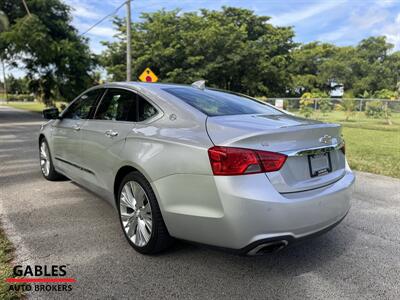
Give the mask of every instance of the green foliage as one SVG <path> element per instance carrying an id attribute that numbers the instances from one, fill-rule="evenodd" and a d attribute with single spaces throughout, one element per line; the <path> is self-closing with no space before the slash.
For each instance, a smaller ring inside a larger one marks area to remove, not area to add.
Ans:
<path id="1" fill-rule="evenodd" d="M 374 93 L 374 97 L 380 99 L 384 99 L 395 100 L 397 96 L 396 92 L 387 89 L 384 89 L 377 91 Z"/>
<path id="2" fill-rule="evenodd" d="M 391 52 L 393 45 L 387 43 L 385 37 L 371 37 L 361 41 L 356 47 L 340 47 L 328 44 L 323 44 L 316 42 L 303 45 L 293 51 L 293 63 L 290 65 L 289 70 L 293 77 L 293 85 L 290 92 L 295 96 L 305 92 L 309 92 L 316 88 L 325 92 L 329 91 L 331 82 L 344 84 L 345 90 L 351 90 L 353 95 L 357 97 L 363 97 L 365 93 L 372 94 L 376 91 L 384 89 L 395 90 L 397 82 L 400 81 L 400 52 Z"/>
<path id="3" fill-rule="evenodd" d="M 378 119 L 379 118 L 384 118 L 385 115 L 384 110 L 384 106 L 382 102 L 380 101 L 369 101 L 366 105 L 366 109 L 365 113 L 367 117 Z"/>
<path id="4" fill-rule="evenodd" d="M 332 110 L 333 105 L 330 99 L 328 98 L 323 98 L 318 101 L 318 102 L 321 112 L 325 115 Z"/>
<path id="5" fill-rule="evenodd" d="M 31 102 L 35 100 L 35 97 L 33 95 L 25 94 L 11 94 L 9 95 L 8 96 L 8 101 L 20 101 L 24 102 L 26 101 Z"/>
<path id="6" fill-rule="evenodd" d="M 351 117 L 355 115 L 356 106 L 357 104 L 355 100 L 347 98 L 344 98 L 341 103 L 336 105 L 335 109 L 340 111 L 344 111 L 345 113 L 345 120 L 348 121 L 349 121 Z"/>
<path id="7" fill-rule="evenodd" d="M 14 258 L 14 248 L 12 244 L 8 239 L 4 231 L 0 227 L 0 299 L 8 300 L 17 299 L 23 299 L 23 295 L 21 283 L 16 285 L 20 287 L 20 291 L 10 290 L 10 284 L 6 282 L 6 278 L 14 277 L 13 270 L 13 264 L 12 262 Z"/>
<path id="8" fill-rule="evenodd" d="M 398 83 L 397 81 L 396 90 L 396 94 L 397 98 L 399 98 L 400 100 L 400 80 Z"/>
<path id="9" fill-rule="evenodd" d="M 252 11 L 244 9 L 228 7 L 223 7 L 221 11 L 216 11 L 203 9 L 198 13 L 182 13 L 178 10 L 168 11 L 163 10 L 152 13 L 142 13 L 141 22 L 133 23 L 132 32 L 133 74 L 139 75 L 146 67 L 150 67 L 159 77 L 163 82 L 191 83 L 202 78 L 207 79 L 207 85 L 259 96 L 267 94 L 271 96 L 284 94 L 290 83 L 290 76 L 287 71 L 291 58 L 290 50 L 295 46 L 292 40 L 294 34 L 292 28 L 282 27 L 275 27 L 269 23 L 269 17 L 255 15 Z M 125 45 L 124 36 L 125 30 L 124 21 L 118 18 L 113 22 L 117 28 L 119 41 L 104 43 L 108 49 L 102 54 L 101 59 L 103 65 L 112 76 L 111 80 L 123 80 L 125 76 Z"/>
<path id="10" fill-rule="evenodd" d="M 0 34 L 0 49 L 1 57 L 11 63 L 13 67 L 18 67 L 17 62 L 22 62 L 20 66 L 26 70 L 29 79 L 30 89 L 40 95 L 46 103 L 51 99 L 57 97 L 70 100 L 91 84 L 90 73 L 94 66 L 95 60 L 89 49 L 87 40 L 79 36 L 76 30 L 71 25 L 70 7 L 60 0 L 32 0 L 28 2 L 31 16 L 27 15 L 21 1 L 7 0 L 0 0 L 0 8 L 8 16 L 10 23 L 10 28 Z"/>
<path id="11" fill-rule="evenodd" d="M 29 80 L 26 78 L 16 78 L 12 75 L 11 75 L 7 77 L 7 80 L 8 92 L 12 94 L 28 94 L 29 92 Z"/>
<path id="12" fill-rule="evenodd" d="M 313 106 L 315 103 L 315 98 L 317 98 L 313 93 L 307 92 L 302 95 L 300 102 L 300 110 L 299 112 L 307 118 L 309 118 L 312 116 L 313 112 Z"/>

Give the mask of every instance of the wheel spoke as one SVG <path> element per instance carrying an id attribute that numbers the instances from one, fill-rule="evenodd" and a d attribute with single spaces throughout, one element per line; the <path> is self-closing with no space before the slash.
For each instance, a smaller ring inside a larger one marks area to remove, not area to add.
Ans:
<path id="1" fill-rule="evenodd" d="M 129 181 L 126 185 L 125 183 L 124 189 L 127 196 L 129 202 L 132 208 L 135 208 L 136 204 L 135 194 L 132 191 L 131 186 Z"/>
<path id="2" fill-rule="evenodd" d="M 132 214 L 121 212 L 121 218 L 122 222 L 126 222 L 129 221 L 129 220 L 132 216 L 134 214 Z"/>
<path id="3" fill-rule="evenodd" d="M 140 230 L 137 229 L 139 228 L 137 228 L 135 236 L 134 242 L 137 246 L 141 246 L 141 241 Z"/>
<path id="4" fill-rule="evenodd" d="M 138 230 L 140 231 L 141 237 L 142 237 L 144 242 L 147 243 L 149 240 L 150 239 L 150 235 L 147 230 L 145 226 L 145 222 L 143 221 L 142 221 L 138 223 Z"/>
<path id="5" fill-rule="evenodd" d="M 145 216 L 144 215 L 143 220 L 145 224 L 145 225 L 151 235 L 152 229 L 152 220 L 151 215 L 149 216 Z"/>
<path id="6" fill-rule="evenodd" d="M 137 218 L 131 218 L 127 225 L 128 229 L 127 233 L 129 237 L 131 237 L 136 233 L 137 235 L 137 229 L 138 225 Z"/>
<path id="7" fill-rule="evenodd" d="M 126 184 L 123 189 L 123 190 L 125 193 L 125 198 L 127 206 L 133 209 L 135 209 L 135 200 L 133 195 L 129 187 L 128 188 L 128 184 Z"/>
<path id="8" fill-rule="evenodd" d="M 129 202 L 127 194 L 123 191 L 121 192 L 120 203 L 120 207 L 121 205 L 124 209 L 128 208 L 132 208 L 133 209 L 130 203 Z"/>
<path id="9" fill-rule="evenodd" d="M 147 202 L 144 206 L 142 210 L 142 212 L 146 215 L 150 214 L 151 216 L 151 207 L 149 202 L 147 200 Z"/>

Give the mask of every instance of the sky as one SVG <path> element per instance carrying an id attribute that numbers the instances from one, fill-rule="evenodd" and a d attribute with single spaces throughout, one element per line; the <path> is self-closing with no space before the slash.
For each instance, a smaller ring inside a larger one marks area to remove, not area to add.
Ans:
<path id="1" fill-rule="evenodd" d="M 198 0 L 194 1 L 182 0 L 133 0 L 131 6 L 133 22 L 139 20 L 141 13 L 155 11 L 163 8 L 169 10 L 178 8 L 184 11 L 195 11 L 201 8 L 214 9 L 219 9 L 223 6 L 231 6 L 251 9 L 258 15 L 270 16 L 272 24 L 279 26 L 293 26 L 296 36 L 294 41 L 301 42 L 320 41 L 333 43 L 337 45 L 354 45 L 364 38 L 373 35 L 385 35 L 388 41 L 394 44 L 396 50 L 400 50 L 400 0 L 269 0 Z M 79 31 L 83 32 L 103 17 L 111 13 L 125 1 L 123 0 L 63 0 L 72 7 L 73 23 Z M 85 35 L 89 37 L 91 49 L 96 53 L 100 53 L 104 48 L 99 41 L 111 41 L 115 32 L 110 17 Z M 126 14 L 124 6 L 116 14 L 122 17 Z"/>

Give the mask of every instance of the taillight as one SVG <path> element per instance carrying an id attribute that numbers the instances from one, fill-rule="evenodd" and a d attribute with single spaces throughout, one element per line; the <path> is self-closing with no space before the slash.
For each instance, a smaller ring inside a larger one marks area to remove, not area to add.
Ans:
<path id="1" fill-rule="evenodd" d="M 286 160 L 287 156 L 283 154 L 272 152 L 255 150 L 240 148 L 215 146 L 208 150 L 209 157 L 214 176 L 215 175 L 240 175 L 260 173 L 278 171 L 283 165 Z"/>

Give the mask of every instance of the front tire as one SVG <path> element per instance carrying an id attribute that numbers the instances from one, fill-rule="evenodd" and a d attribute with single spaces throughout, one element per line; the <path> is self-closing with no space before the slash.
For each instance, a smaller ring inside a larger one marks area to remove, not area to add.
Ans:
<path id="1" fill-rule="evenodd" d="M 50 149 L 47 142 L 45 138 L 40 139 L 39 149 L 40 165 L 43 177 L 50 181 L 56 181 L 61 179 L 63 177 L 55 170 L 51 155 Z"/>
<path id="2" fill-rule="evenodd" d="M 172 244 L 173 240 L 170 236 L 163 220 L 156 197 L 149 183 L 143 175 L 138 172 L 131 172 L 125 176 L 120 184 L 117 197 L 117 204 L 121 226 L 126 238 L 132 247 L 137 251 L 143 254 L 152 254 L 160 252 L 166 249 Z"/>

